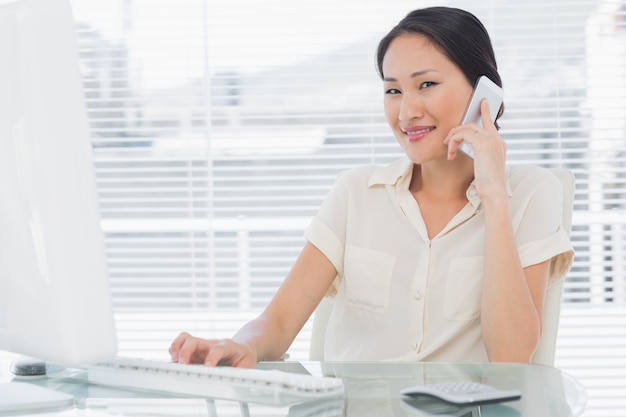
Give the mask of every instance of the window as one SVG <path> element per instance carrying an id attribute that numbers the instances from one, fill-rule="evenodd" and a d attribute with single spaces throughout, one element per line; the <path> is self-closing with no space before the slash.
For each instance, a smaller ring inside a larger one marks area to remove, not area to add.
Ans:
<path id="1" fill-rule="evenodd" d="M 183 328 L 208 337 L 230 336 L 233 330 L 260 312 L 287 272 L 304 241 L 301 234 L 339 172 L 356 165 L 389 162 L 402 155 L 383 118 L 380 82 L 375 71 L 374 52 L 379 38 L 411 9 L 431 4 L 424 1 L 263 1 L 71 0 L 75 13 L 107 255 L 123 352 L 163 356 L 171 339 Z M 626 163 L 626 2 L 620 0 L 472 1 L 438 2 L 467 9 L 478 15 L 491 33 L 504 82 L 506 109 L 501 132 L 509 144 L 509 162 L 568 168 L 576 174 L 577 188 L 572 238 L 578 255 L 566 282 L 556 365 L 579 378 L 589 391 L 588 416 L 623 415 L 626 405 L 623 394 L 626 383 Z M 294 359 L 306 359 L 309 330 L 308 325 L 289 351 Z"/>

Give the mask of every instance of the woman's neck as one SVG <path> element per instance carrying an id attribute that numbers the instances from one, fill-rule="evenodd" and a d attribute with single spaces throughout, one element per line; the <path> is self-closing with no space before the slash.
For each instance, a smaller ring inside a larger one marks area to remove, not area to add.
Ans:
<path id="1" fill-rule="evenodd" d="M 433 198 L 440 200 L 452 200 L 460 198 L 465 198 L 466 191 L 474 178 L 474 170 L 473 161 L 468 158 L 456 158 L 459 160 L 449 161 L 435 161 L 424 164 L 415 164 L 414 167 L 410 187 L 410 191 L 414 194 L 425 194 Z"/>

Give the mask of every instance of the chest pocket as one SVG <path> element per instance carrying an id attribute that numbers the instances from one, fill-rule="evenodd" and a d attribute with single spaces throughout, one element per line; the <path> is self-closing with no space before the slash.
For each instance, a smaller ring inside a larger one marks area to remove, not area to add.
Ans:
<path id="1" fill-rule="evenodd" d="M 480 316 L 480 309 L 482 293 L 483 275 L 484 269 L 482 256 L 470 257 L 457 258 L 452 261 L 449 268 L 445 290 L 444 307 L 444 315 L 446 319 L 457 321 L 468 321 L 476 319 Z"/>
<path id="2" fill-rule="evenodd" d="M 376 250 L 347 245 L 345 254 L 344 267 L 344 282 L 346 293 L 347 305 L 380 314 L 385 313 L 388 308 L 391 279 L 395 262 L 395 256 Z"/>

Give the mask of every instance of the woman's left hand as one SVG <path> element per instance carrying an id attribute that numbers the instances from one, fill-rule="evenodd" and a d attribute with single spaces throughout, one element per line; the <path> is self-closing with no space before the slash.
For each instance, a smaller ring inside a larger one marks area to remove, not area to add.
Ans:
<path id="1" fill-rule="evenodd" d="M 487 100 L 482 100 L 481 105 L 481 115 L 483 128 L 474 123 L 463 124 L 452 129 L 444 141 L 448 146 L 448 160 L 456 158 L 459 144 L 464 141 L 472 145 L 474 157 L 474 170 L 477 192 L 482 199 L 493 197 L 507 197 L 505 172 L 506 156 L 506 144 L 500 136 L 494 123 L 491 119 Z"/>

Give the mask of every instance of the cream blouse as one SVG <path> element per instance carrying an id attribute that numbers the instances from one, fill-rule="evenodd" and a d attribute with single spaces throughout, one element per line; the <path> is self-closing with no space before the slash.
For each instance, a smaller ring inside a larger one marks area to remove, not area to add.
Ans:
<path id="1" fill-rule="evenodd" d="M 351 170 L 340 176 L 304 234 L 306 239 L 322 251 L 333 264 L 338 273 L 331 291 L 336 298 L 335 306 L 328 325 L 324 357 L 329 361 L 384 360 L 462 361 L 487 362 L 487 354 L 481 337 L 480 306 L 483 266 L 484 234 L 484 214 L 473 182 L 467 190 L 468 203 L 436 237 L 429 239 L 418 205 L 409 191 L 413 163 L 404 158 L 386 167 L 366 166 Z M 546 169 L 531 166 L 511 167 L 507 171 L 513 226 L 522 266 L 527 267 L 552 258 L 549 286 L 562 279 L 571 266 L 574 253 L 567 234 L 561 226 L 562 208 L 562 190 L 559 180 Z"/>

